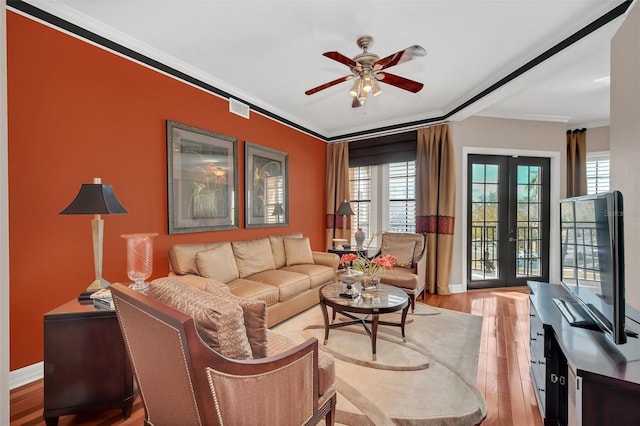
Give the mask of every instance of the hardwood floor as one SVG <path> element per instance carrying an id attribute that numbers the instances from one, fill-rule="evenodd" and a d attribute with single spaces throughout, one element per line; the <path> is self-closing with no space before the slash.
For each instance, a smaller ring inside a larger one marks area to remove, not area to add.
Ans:
<path id="1" fill-rule="evenodd" d="M 427 304 L 444 308 L 483 316 L 484 320 L 477 377 L 476 382 L 487 402 L 488 412 L 482 426 L 508 425 L 529 426 L 541 426 L 542 424 L 529 373 L 529 305 L 527 288 L 519 287 L 506 289 L 472 290 L 466 293 L 448 296 L 428 295 L 426 300 Z M 11 425 L 40 425 L 45 423 L 42 419 L 43 397 L 43 384 L 41 380 L 10 391 L 10 417 Z M 122 419 L 120 410 L 108 410 L 96 413 L 89 413 L 61 417 L 59 425 L 143 425 L 144 410 L 139 397 L 134 404 L 132 416 L 127 420 Z"/>

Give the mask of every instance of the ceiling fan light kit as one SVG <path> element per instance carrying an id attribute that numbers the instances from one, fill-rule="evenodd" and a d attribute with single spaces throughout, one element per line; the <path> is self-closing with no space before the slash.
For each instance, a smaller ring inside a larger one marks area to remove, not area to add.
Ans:
<path id="1" fill-rule="evenodd" d="M 419 92 L 424 84 L 385 72 L 383 70 L 418 57 L 425 56 L 426 52 L 421 46 L 415 45 L 384 58 L 380 59 L 378 55 L 368 52 L 368 48 L 372 45 L 374 39 L 370 36 L 363 36 L 357 39 L 357 44 L 364 52 L 351 59 L 335 51 L 326 52 L 322 55 L 350 67 L 352 74 L 329 82 L 306 91 L 305 94 L 310 95 L 345 81 L 356 78 L 349 93 L 353 98 L 352 107 L 361 107 L 365 102 L 369 93 L 377 97 L 382 91 L 378 83 L 379 81 L 415 93 Z"/>

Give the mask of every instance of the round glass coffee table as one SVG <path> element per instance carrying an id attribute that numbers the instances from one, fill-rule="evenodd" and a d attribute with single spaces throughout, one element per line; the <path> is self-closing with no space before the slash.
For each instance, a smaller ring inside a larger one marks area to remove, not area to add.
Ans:
<path id="1" fill-rule="evenodd" d="M 324 344 L 327 344 L 330 329 L 343 327 L 354 324 L 362 324 L 371 339 L 373 360 L 376 361 L 376 340 L 379 325 L 400 327 L 403 339 L 405 338 L 405 324 L 409 306 L 409 300 L 407 294 L 402 290 L 394 286 L 383 284 L 379 284 L 376 289 L 361 292 L 355 297 L 345 294 L 347 286 L 343 283 L 331 283 L 319 288 L 320 303 L 323 313 L 325 325 L 325 335 Z M 380 314 L 402 311 L 400 322 L 392 322 L 379 319 Z M 336 322 L 337 312 L 351 320 Z M 332 319 L 330 323 L 327 306 L 332 308 Z"/>

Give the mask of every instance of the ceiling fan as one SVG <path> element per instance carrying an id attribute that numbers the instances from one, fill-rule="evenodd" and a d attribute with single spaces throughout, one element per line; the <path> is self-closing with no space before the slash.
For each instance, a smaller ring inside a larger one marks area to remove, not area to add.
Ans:
<path id="1" fill-rule="evenodd" d="M 369 93 L 376 97 L 381 91 L 378 82 L 383 82 L 414 93 L 420 92 L 424 84 L 386 72 L 385 70 L 391 67 L 425 55 L 426 51 L 420 45 L 414 45 L 384 58 L 380 59 L 378 55 L 368 52 L 368 48 L 372 45 L 374 39 L 370 36 L 363 36 L 357 39 L 357 44 L 364 52 L 351 59 L 336 51 L 324 52 L 323 56 L 327 57 L 350 67 L 352 74 L 339 78 L 306 91 L 305 95 L 310 95 L 345 81 L 357 78 L 349 93 L 353 98 L 352 107 L 356 108 L 364 105 Z"/>

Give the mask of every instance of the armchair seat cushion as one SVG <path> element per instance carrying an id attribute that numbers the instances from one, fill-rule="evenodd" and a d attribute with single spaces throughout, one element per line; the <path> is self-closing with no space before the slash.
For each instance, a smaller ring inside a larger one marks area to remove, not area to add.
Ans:
<path id="1" fill-rule="evenodd" d="M 318 363 L 319 376 L 318 380 L 319 384 L 319 396 L 323 396 L 327 391 L 331 389 L 335 381 L 335 361 L 332 355 L 329 354 L 319 350 Z M 297 343 L 290 338 L 267 329 L 267 356 L 274 356 L 296 347 Z"/>
<path id="2" fill-rule="evenodd" d="M 420 289 L 419 277 L 410 269 L 399 267 L 394 267 L 390 270 L 386 270 L 382 275 L 381 280 L 382 283 L 393 285 L 405 289 L 410 289 L 415 290 Z"/>

